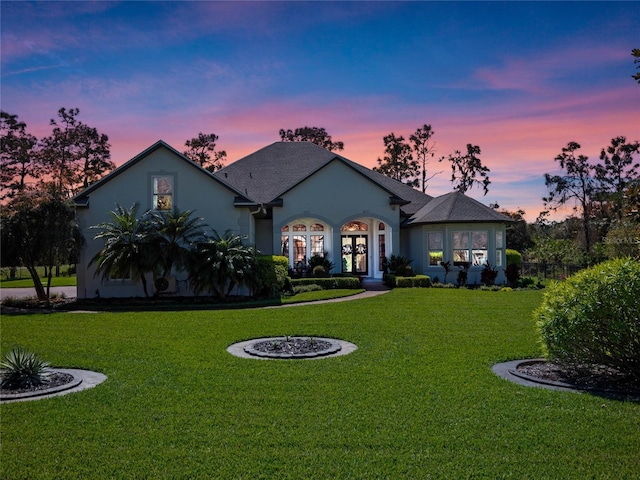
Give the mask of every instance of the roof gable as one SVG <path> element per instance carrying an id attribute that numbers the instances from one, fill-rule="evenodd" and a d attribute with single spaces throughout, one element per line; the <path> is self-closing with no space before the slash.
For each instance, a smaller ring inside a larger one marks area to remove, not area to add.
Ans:
<path id="1" fill-rule="evenodd" d="M 488 207 L 480 202 L 459 192 L 455 191 L 435 198 L 429 202 L 412 216 L 406 224 L 437 223 L 508 222 L 512 222 L 513 220 Z"/>
<path id="2" fill-rule="evenodd" d="M 111 180 L 124 173 L 132 167 L 145 159 L 155 152 L 160 149 L 166 149 L 178 159 L 185 162 L 205 175 L 209 177 L 212 181 L 217 183 L 232 191 L 236 195 L 241 196 L 244 200 L 244 196 L 232 186 L 222 181 L 211 173 L 194 162 L 160 139 L 159 141 L 149 147 L 128 161 L 85 189 L 74 197 L 73 200 L 79 207 L 87 204 L 89 199 L 89 195 L 94 191 L 101 188 Z"/>
<path id="3" fill-rule="evenodd" d="M 412 214 L 433 198 L 406 185 L 323 148 L 310 142 L 276 142 L 245 157 L 216 172 L 215 176 L 228 183 L 256 202 L 266 204 L 275 202 L 278 198 L 336 159 L 365 177 L 377 186 L 388 192 L 399 203 L 410 203 L 402 208 Z"/>

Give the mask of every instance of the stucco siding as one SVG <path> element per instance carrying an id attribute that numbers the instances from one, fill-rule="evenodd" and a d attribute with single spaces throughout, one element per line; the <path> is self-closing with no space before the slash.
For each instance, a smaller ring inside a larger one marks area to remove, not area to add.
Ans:
<path id="1" fill-rule="evenodd" d="M 153 152 L 104 184 L 89 193 L 88 207 L 78 207 L 78 218 L 87 243 L 80 259 L 78 271 L 78 296 L 83 299 L 99 295 L 106 297 L 144 296 L 144 292 L 140 282 L 124 281 L 101 281 L 100 277 L 94 277 L 95 268 L 87 266 L 92 257 L 103 247 L 103 241 L 93 239 L 98 231 L 89 227 L 111 220 L 109 212 L 115 210 L 117 203 L 128 210 L 134 204 L 139 204 L 139 215 L 153 207 L 153 175 L 167 175 L 173 177 L 173 204 L 182 211 L 195 210 L 194 215 L 203 218 L 205 224 L 222 234 L 228 229 L 243 235 L 250 234 L 251 222 L 248 209 L 240 209 L 233 206 L 235 194 L 205 173 L 189 164 L 169 150 L 161 148 Z M 183 291 L 186 287 L 186 282 L 178 282 Z M 150 295 L 153 290 L 152 279 L 149 279 Z"/>
<path id="2" fill-rule="evenodd" d="M 365 177 L 338 160 L 334 160 L 292 189 L 282 195 L 283 207 L 273 207 L 273 246 L 280 246 L 281 227 L 297 219 L 316 219 L 328 225 L 332 232 L 329 250 L 333 254 L 331 260 L 339 269 L 340 236 L 341 228 L 345 223 L 356 220 L 365 219 L 371 222 L 370 240 L 374 246 L 376 240 L 374 230 L 376 221 L 387 224 L 388 234 L 386 256 L 397 252 L 399 245 L 399 207 L 390 205 L 390 193 L 376 185 Z M 375 264 L 375 251 L 371 249 L 371 265 Z M 380 276 L 381 272 L 372 268 L 370 273 Z"/>

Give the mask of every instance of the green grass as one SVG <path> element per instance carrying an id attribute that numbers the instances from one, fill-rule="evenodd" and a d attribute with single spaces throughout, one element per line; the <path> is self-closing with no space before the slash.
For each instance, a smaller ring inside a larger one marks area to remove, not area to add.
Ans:
<path id="1" fill-rule="evenodd" d="M 93 389 L 56 398 L 0 406 L 2 425 L 1 478 L 247 478 L 348 478 L 625 479 L 640 478 L 640 405 L 573 393 L 518 386 L 495 376 L 489 369 L 494 362 L 540 355 L 530 312 L 542 301 L 539 291 L 493 292 L 439 289 L 399 289 L 378 297 L 347 302 L 276 309 L 208 311 L 30 315 L 0 318 L 2 353 L 19 343 L 55 365 L 85 368 L 105 373 L 109 380 Z M 307 361 L 238 359 L 225 352 L 228 345 L 244 339 L 288 334 L 342 338 L 358 345 L 358 350 L 347 356 Z"/>
<path id="2" fill-rule="evenodd" d="M 350 296 L 362 293 L 365 289 L 329 289 L 327 290 L 320 290 L 300 293 L 289 297 L 283 297 L 281 301 L 282 304 L 302 303 L 322 300 L 326 300 Z"/>
<path id="3" fill-rule="evenodd" d="M 35 287 L 32 278 L 23 278 L 21 279 L 15 279 L 11 280 L 5 279 L 0 280 L 0 288 L 24 288 Z M 51 282 L 51 286 L 55 287 L 62 286 L 76 286 L 76 276 L 63 276 L 59 277 L 52 277 Z M 44 287 L 46 288 L 48 282 L 47 278 L 41 278 Z"/>

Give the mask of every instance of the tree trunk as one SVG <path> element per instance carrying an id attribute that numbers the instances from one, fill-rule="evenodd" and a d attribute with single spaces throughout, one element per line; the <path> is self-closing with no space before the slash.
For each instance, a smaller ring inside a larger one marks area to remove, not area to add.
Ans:
<path id="1" fill-rule="evenodd" d="M 34 284 L 34 286 L 38 300 L 43 301 L 47 299 L 44 288 L 35 267 L 31 266 L 26 267 L 30 274 Z"/>
<path id="2" fill-rule="evenodd" d="M 53 270 L 50 266 L 49 271 L 49 273 L 47 277 L 46 298 L 46 302 L 48 307 L 50 301 L 50 291 L 52 280 L 52 270 Z"/>
<path id="3" fill-rule="evenodd" d="M 143 287 L 144 292 L 146 297 L 148 298 L 149 296 L 147 286 L 146 276 L 143 272 L 140 276 L 140 277 Z"/>

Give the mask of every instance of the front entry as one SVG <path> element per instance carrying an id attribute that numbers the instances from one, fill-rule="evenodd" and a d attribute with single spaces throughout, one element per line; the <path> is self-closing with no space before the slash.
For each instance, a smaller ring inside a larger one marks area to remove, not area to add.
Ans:
<path id="1" fill-rule="evenodd" d="M 356 275 L 365 276 L 368 274 L 368 239 L 367 235 L 354 235 L 342 235 L 341 241 L 342 273 L 351 273 Z"/>

